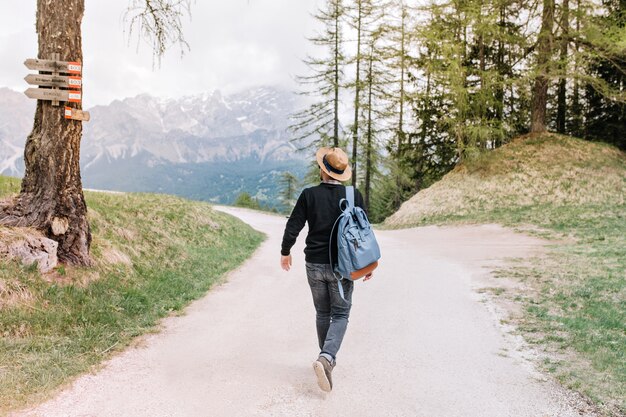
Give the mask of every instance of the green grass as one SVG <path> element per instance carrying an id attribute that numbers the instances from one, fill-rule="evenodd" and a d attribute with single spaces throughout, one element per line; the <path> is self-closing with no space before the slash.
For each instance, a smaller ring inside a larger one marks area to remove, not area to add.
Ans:
<path id="1" fill-rule="evenodd" d="M 221 281 L 225 273 L 242 263 L 259 245 L 264 236 L 234 218 L 212 210 L 209 205 L 164 195 L 86 193 L 93 239 L 91 252 L 96 264 L 93 268 L 58 267 L 53 273 L 41 276 L 33 266 L 25 267 L 16 262 L 0 261 L 0 414 L 44 399 L 61 386 L 128 345 L 137 336 L 154 330 L 159 319 L 181 310 L 192 301 L 204 295 L 211 286 Z M 16 192 L 19 186 L 18 180 L 0 177 L 0 197 Z"/>
<path id="2" fill-rule="evenodd" d="M 525 339 L 545 351 L 546 359 L 541 365 L 565 385 L 584 394 L 596 402 L 607 415 L 623 415 L 626 411 L 626 202 L 626 156 L 613 148 L 558 136 L 547 135 L 521 141 L 463 166 L 453 175 L 442 180 L 436 190 L 416 196 L 414 202 L 385 226 L 394 228 L 428 224 L 497 223 L 555 240 L 545 256 L 497 271 L 497 275 L 523 280 L 531 292 L 519 294 L 507 291 L 499 295 L 524 303 L 526 314 L 517 324 Z M 514 178 L 521 172 L 520 178 L 538 177 L 546 191 L 530 203 L 521 183 Z M 568 187 L 579 192 L 576 196 L 558 192 Z M 451 195 L 461 199 L 447 205 L 445 200 Z M 477 191 L 472 188 L 481 181 L 487 185 Z M 435 200 L 442 204 L 434 211 Z M 577 169 L 577 175 L 572 177 L 573 166 Z M 546 154 L 553 158 L 545 161 Z"/>

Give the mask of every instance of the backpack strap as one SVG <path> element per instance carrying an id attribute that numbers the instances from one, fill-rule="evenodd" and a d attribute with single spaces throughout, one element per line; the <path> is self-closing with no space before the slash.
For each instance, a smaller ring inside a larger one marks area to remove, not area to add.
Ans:
<path id="1" fill-rule="evenodd" d="M 332 258 L 332 240 L 334 232 L 338 223 L 341 218 L 341 214 L 335 222 L 331 230 L 330 238 L 329 243 L 329 257 L 330 261 L 331 269 L 336 278 L 336 276 L 334 272 L 334 266 Z"/>
<path id="2" fill-rule="evenodd" d="M 345 186 L 346 193 L 346 197 L 341 199 L 340 198 L 339 207 L 342 212 L 344 212 L 351 209 L 355 207 L 354 200 L 354 187 L 352 186 Z"/>
<path id="3" fill-rule="evenodd" d="M 329 244 L 329 254 L 331 271 L 336 279 L 337 281 L 339 293 L 341 298 L 344 302 L 349 303 L 345 298 L 343 287 L 341 281 L 345 278 L 337 275 L 334 270 L 334 266 L 332 258 L 332 240 L 335 228 L 342 216 L 341 213 L 335 222 L 331 231 L 330 239 Z M 340 200 L 339 206 L 341 211 L 343 212 L 350 209 L 354 207 L 354 186 L 346 186 L 346 198 Z M 343 203 L 347 201 L 347 207 L 343 208 Z"/>
<path id="4" fill-rule="evenodd" d="M 346 303 L 349 304 L 349 303 L 345 298 L 343 287 L 341 282 L 343 278 L 338 278 L 336 275 L 335 277 L 337 280 L 338 289 L 340 294 L 341 299 Z M 333 273 L 334 275 L 334 270 Z"/>
<path id="5" fill-rule="evenodd" d="M 353 208 L 355 207 L 354 196 L 354 187 L 352 186 L 346 186 L 346 199 L 349 205 L 349 208 Z"/>

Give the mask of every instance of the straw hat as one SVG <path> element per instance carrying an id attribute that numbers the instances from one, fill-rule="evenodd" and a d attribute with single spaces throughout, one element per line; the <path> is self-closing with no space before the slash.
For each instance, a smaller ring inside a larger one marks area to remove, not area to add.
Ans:
<path id="1" fill-rule="evenodd" d="M 352 170 L 349 164 L 348 156 L 346 154 L 341 148 L 332 148 L 322 147 L 317 151 L 316 156 L 317 162 L 321 169 L 329 175 L 330 177 L 339 181 L 346 181 L 352 177 Z"/>

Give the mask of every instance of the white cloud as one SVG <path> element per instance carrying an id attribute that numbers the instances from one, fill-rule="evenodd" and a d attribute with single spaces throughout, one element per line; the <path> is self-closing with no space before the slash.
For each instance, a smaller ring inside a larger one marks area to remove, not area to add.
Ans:
<path id="1" fill-rule="evenodd" d="M 147 92 L 159 96 L 175 97 L 219 89 L 228 92 L 255 85 L 274 84 L 293 87 L 293 76 L 305 70 L 301 60 L 311 48 L 305 37 L 315 32 L 315 22 L 310 15 L 320 0 L 198 0 L 193 4 L 191 21 L 184 19 L 184 31 L 191 48 L 181 61 L 179 48 L 175 47 L 166 53 L 160 68 L 153 69 L 151 47 L 142 41 L 137 52 L 137 38 L 128 39 L 122 19 L 129 0 L 85 0 L 85 13 L 83 21 L 84 87 L 84 105 L 107 104 L 112 100 Z M 24 59 L 37 56 L 35 25 L 35 1 L 0 0 L 0 84 L 20 91 L 28 87 L 22 78 L 29 72 L 22 64 Z"/>

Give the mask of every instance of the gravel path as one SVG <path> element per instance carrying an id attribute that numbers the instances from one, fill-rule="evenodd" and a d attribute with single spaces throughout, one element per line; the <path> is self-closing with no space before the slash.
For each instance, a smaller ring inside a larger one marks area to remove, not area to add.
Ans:
<path id="1" fill-rule="evenodd" d="M 297 416 L 330 417 L 344 416 L 504 417 L 591 416 L 573 395 L 536 371 L 519 351 L 519 339 L 505 332 L 492 307 L 476 290 L 484 285 L 485 268 L 506 257 L 523 257 L 541 249 L 541 242 L 496 226 L 448 228 L 430 227 L 377 233 L 383 253 L 380 267 L 372 281 L 357 283 L 351 320 L 334 375 L 335 388 L 329 395 L 318 390 L 311 365 L 317 353 L 313 307 L 305 275 L 302 252 L 305 229 L 294 251 L 294 267 L 289 274 L 279 269 L 279 247 L 286 218 L 233 208 L 218 208 L 235 215 L 268 235 L 268 239 L 249 261 L 230 275 L 228 281 L 191 305 L 183 316 L 164 319 L 160 333 L 144 337 L 139 345 L 116 356 L 94 374 L 82 376 L 53 399 L 33 409 L 20 412 L 17 416 L 65 417 L 164 416 Z"/>

